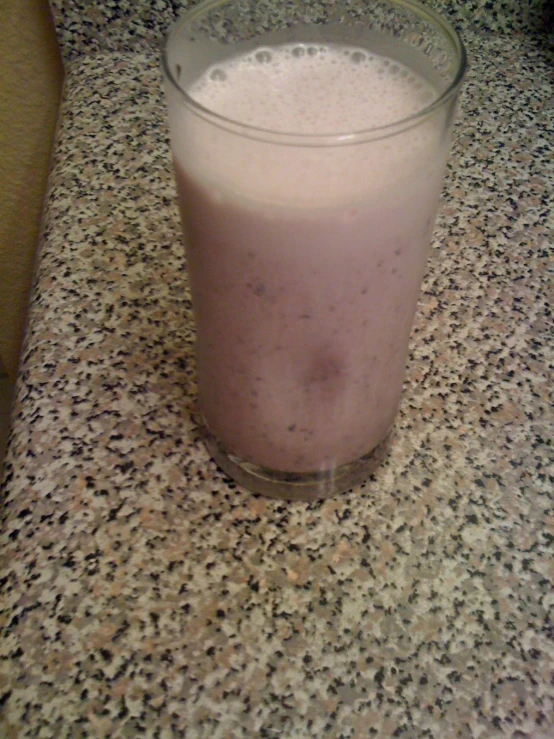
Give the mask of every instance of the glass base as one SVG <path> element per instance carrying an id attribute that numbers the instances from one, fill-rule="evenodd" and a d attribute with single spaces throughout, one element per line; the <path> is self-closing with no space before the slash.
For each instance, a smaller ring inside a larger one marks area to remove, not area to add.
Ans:
<path id="1" fill-rule="evenodd" d="M 204 426 L 205 434 L 204 443 L 211 457 L 221 469 L 241 486 L 252 492 L 283 500 L 311 501 L 328 498 L 348 490 L 366 480 L 385 458 L 391 446 L 392 432 L 390 431 L 381 443 L 371 451 L 351 463 L 347 463 L 327 471 L 299 473 L 289 473 L 262 467 L 244 460 L 229 452 L 219 440 Z"/>

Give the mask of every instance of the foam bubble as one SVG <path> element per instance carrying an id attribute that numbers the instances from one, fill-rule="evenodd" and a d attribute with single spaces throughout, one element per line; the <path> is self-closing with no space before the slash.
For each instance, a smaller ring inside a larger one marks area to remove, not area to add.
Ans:
<path id="1" fill-rule="evenodd" d="M 255 59 L 258 63 L 262 64 L 266 64 L 272 61 L 273 57 L 272 53 L 266 49 L 261 49 L 255 53 Z"/>
<path id="2" fill-rule="evenodd" d="M 227 75 L 225 71 L 219 68 L 214 68 L 210 73 L 208 78 L 212 81 L 227 81 Z"/>
<path id="3" fill-rule="evenodd" d="M 365 53 L 358 51 L 354 51 L 350 56 L 351 61 L 356 64 L 364 63 L 367 59 L 367 55 Z"/>

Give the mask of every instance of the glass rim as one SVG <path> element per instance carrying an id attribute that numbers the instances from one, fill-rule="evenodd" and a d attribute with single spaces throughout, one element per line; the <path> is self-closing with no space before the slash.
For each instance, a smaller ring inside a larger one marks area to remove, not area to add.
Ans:
<path id="1" fill-rule="evenodd" d="M 279 144 L 294 146 L 320 147 L 355 144 L 387 138 L 414 127 L 431 116 L 456 96 L 462 83 L 467 67 L 467 54 L 463 41 L 454 26 L 439 13 L 416 0 L 386 0 L 391 4 L 412 10 L 421 17 L 433 23 L 448 38 L 458 55 L 458 66 L 453 79 L 442 93 L 432 102 L 415 113 L 392 123 L 359 130 L 326 134 L 285 132 L 261 127 L 241 122 L 220 114 L 199 103 L 180 86 L 171 71 L 168 59 L 168 48 L 172 40 L 183 26 L 189 25 L 199 17 L 219 6 L 227 4 L 233 0 L 203 0 L 176 20 L 165 37 L 162 52 L 162 66 L 165 77 L 179 94 L 184 105 L 193 113 L 222 129 L 249 138 Z"/>

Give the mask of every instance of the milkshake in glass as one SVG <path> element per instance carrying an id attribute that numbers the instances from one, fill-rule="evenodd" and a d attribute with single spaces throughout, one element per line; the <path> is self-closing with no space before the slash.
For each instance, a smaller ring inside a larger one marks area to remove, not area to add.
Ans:
<path id="1" fill-rule="evenodd" d="M 451 120 L 464 65 L 463 49 L 455 33 L 432 13 L 412 2 L 377 2 L 368 18 L 337 16 L 335 2 L 332 17 L 310 25 L 301 18 L 277 18 L 267 32 L 257 33 L 255 3 L 215 2 L 201 4 L 176 25 L 169 39 L 165 59 L 171 136 L 197 333 L 197 364 L 200 408 L 205 422 L 208 448 L 220 466 L 246 488 L 278 497 L 312 499 L 337 493 L 366 478 L 382 454 L 398 408 L 404 378 L 410 331 L 426 262 L 450 139 Z M 427 25 L 438 24 L 446 37 L 426 32 Z M 429 35 L 439 47 L 432 50 Z"/>

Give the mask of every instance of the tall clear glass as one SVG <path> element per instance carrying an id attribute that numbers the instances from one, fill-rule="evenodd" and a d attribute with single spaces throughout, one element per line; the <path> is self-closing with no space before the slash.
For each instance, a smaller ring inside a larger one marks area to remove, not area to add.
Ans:
<path id="1" fill-rule="evenodd" d="M 240 484 L 253 491 L 285 499 L 317 499 L 343 491 L 366 478 L 385 453 L 401 396 L 411 327 L 427 257 L 450 141 L 451 124 L 466 62 L 463 44 L 454 29 L 431 9 L 410 0 L 320 0 L 316 3 L 257 0 L 208 0 L 191 9 L 171 30 L 163 56 L 171 137 L 196 326 L 199 402 L 205 425 L 207 447 L 217 464 Z"/>

